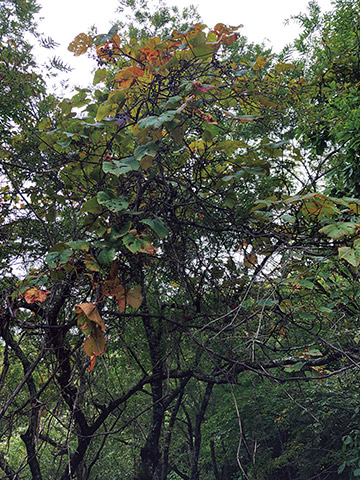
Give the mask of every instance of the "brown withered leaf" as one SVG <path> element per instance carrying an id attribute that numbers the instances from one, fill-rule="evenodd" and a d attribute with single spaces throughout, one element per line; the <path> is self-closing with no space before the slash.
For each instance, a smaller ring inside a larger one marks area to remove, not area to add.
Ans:
<path id="1" fill-rule="evenodd" d="M 76 305 L 75 308 L 76 313 L 79 315 L 83 314 L 86 318 L 100 326 L 101 330 L 104 331 L 106 330 L 106 327 L 98 311 L 96 306 L 92 303 L 81 303 L 83 304 Z"/>
<path id="2" fill-rule="evenodd" d="M 90 357 L 94 356 L 102 356 L 105 352 L 106 339 L 102 332 L 98 327 L 91 334 L 85 341 L 84 346 L 84 350 L 86 354 Z"/>
<path id="3" fill-rule="evenodd" d="M 132 308 L 136 309 L 140 308 L 141 304 L 142 304 L 143 298 L 141 291 L 141 287 L 142 286 L 138 285 L 137 286 L 127 292 L 126 299 L 126 303 L 132 307 Z"/>
<path id="4" fill-rule="evenodd" d="M 256 254 L 254 253 L 250 253 L 252 254 L 249 254 L 244 257 L 244 261 L 243 261 L 245 266 L 253 270 L 258 263 L 258 259 Z"/>

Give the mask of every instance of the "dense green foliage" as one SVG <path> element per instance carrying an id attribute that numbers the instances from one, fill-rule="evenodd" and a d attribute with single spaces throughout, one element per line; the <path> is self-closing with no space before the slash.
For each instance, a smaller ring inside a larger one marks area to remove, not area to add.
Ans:
<path id="1" fill-rule="evenodd" d="M 34 32 L 33 16 L 37 6 L 31 1 L 1 1 L 2 30 L 0 66 L 4 89 L 1 95 L 1 215 L 0 470 L 8 479 L 261 480 L 356 478 L 360 476 L 358 401 L 359 329 L 360 201 L 358 193 L 360 2 L 335 0 L 333 12 L 322 15 L 316 3 L 311 1 L 308 14 L 296 17 L 304 31 L 294 45 L 296 60 L 290 61 L 288 50 L 277 56 L 245 41 L 236 28 L 218 24 L 212 29 L 202 25 L 192 7 L 182 14 L 161 4 L 154 14 L 144 2 L 125 1 L 122 8 L 132 9 L 126 24 L 115 24 L 107 34 L 80 33 L 68 47 L 76 55 L 88 53 L 98 61 L 91 88 L 77 90 L 73 98 L 55 99 L 47 94 L 23 32 Z"/>

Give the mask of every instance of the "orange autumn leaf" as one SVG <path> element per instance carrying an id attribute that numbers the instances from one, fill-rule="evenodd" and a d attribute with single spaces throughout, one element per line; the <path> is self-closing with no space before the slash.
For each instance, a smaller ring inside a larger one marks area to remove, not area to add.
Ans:
<path id="1" fill-rule="evenodd" d="M 90 358 L 90 364 L 87 370 L 90 372 L 92 371 L 95 365 L 96 361 L 96 355 L 92 355 Z"/>
<path id="2" fill-rule="evenodd" d="M 236 41 L 238 39 L 239 35 L 240 34 L 234 33 L 233 34 L 226 36 L 222 39 L 222 43 L 225 45 L 230 45 Z"/>
<path id="3" fill-rule="evenodd" d="M 144 71 L 140 68 L 135 66 L 130 66 L 132 67 L 126 67 L 116 74 L 114 78 L 114 81 L 118 82 L 122 82 L 124 80 L 131 80 L 135 79 L 144 75 Z"/>
<path id="4" fill-rule="evenodd" d="M 33 303 L 44 303 L 47 297 L 51 292 L 47 290 L 41 290 L 36 287 L 33 287 L 29 289 L 24 293 L 24 298 L 26 302 L 30 304 Z"/>

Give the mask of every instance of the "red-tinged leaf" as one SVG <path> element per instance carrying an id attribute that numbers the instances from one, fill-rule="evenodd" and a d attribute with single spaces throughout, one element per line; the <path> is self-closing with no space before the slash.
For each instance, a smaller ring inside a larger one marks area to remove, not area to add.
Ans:
<path id="1" fill-rule="evenodd" d="M 143 243 L 141 246 L 141 252 L 144 253 L 152 255 L 157 252 L 156 251 L 157 249 L 149 243 Z"/>
<path id="2" fill-rule="evenodd" d="M 131 306 L 133 308 L 137 310 L 141 306 L 143 299 L 143 297 L 141 291 L 141 286 L 139 285 L 132 289 L 127 292 L 126 299 L 127 304 Z"/>
<path id="3" fill-rule="evenodd" d="M 87 370 L 90 372 L 92 371 L 95 365 L 96 361 L 96 356 L 94 355 L 93 354 L 90 358 L 90 364 Z"/>
<path id="4" fill-rule="evenodd" d="M 199 109 L 195 109 L 195 112 L 200 115 L 203 120 L 209 124 L 212 124 L 217 125 L 217 122 L 212 118 L 211 114 L 208 113 L 208 114 Z"/>
<path id="5" fill-rule="evenodd" d="M 101 318 L 96 306 L 92 303 L 81 303 L 83 304 L 76 305 L 75 308 L 76 313 L 79 315 L 83 314 L 87 318 L 91 321 L 99 325 L 102 331 L 105 331 L 106 327 Z"/>
<path id="6" fill-rule="evenodd" d="M 103 283 L 103 294 L 107 296 L 115 296 L 118 306 L 120 313 L 124 313 L 126 306 L 126 292 L 124 288 L 120 283 L 118 277 L 113 279 L 109 278 Z"/>
<path id="7" fill-rule="evenodd" d="M 100 356 L 104 354 L 105 350 L 106 340 L 102 332 L 98 327 L 91 334 L 85 341 L 84 346 L 84 350 L 86 354 L 90 357 L 95 356 Z"/>
<path id="8" fill-rule="evenodd" d="M 195 89 L 205 93 L 206 92 L 215 88 L 216 88 L 215 86 L 211 85 L 204 85 L 202 84 L 198 81 L 193 81 L 192 84 Z"/>
<path id="9" fill-rule="evenodd" d="M 41 290 L 36 287 L 33 287 L 25 291 L 24 296 L 26 302 L 30 304 L 33 303 L 41 303 L 45 302 L 47 297 L 51 292 L 47 290 Z"/>

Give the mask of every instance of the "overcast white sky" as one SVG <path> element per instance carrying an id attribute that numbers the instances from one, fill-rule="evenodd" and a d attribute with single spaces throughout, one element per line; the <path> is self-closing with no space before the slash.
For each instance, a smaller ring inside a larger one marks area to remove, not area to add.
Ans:
<path id="1" fill-rule="evenodd" d="M 232 25 L 243 24 L 242 32 L 250 41 L 259 42 L 268 39 L 268 46 L 272 45 L 275 51 L 280 51 L 283 46 L 295 38 L 300 30 L 292 21 L 287 25 L 283 24 L 285 20 L 301 12 L 306 12 L 308 0 L 194 0 L 167 0 L 167 5 L 176 5 L 180 8 L 187 6 L 192 3 L 198 6 L 199 12 L 204 22 L 210 27 L 220 22 Z M 53 38 L 61 46 L 51 53 L 58 56 L 66 63 L 72 66 L 74 70 L 69 76 L 72 84 L 85 86 L 92 82 L 88 72 L 93 68 L 91 61 L 84 56 L 75 58 L 67 49 L 68 45 L 78 33 L 87 32 L 90 26 L 96 25 L 99 33 L 107 33 L 111 25 L 111 20 L 118 20 L 120 14 L 114 14 L 118 5 L 118 0 L 38 0 L 39 4 L 43 7 L 39 15 L 44 18 L 39 22 L 39 31 Z M 331 10 L 331 0 L 317 0 L 323 11 Z"/>

